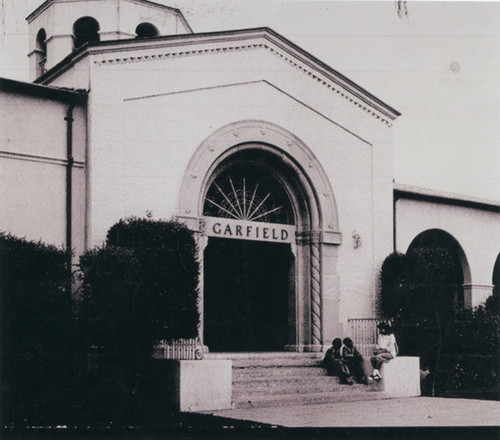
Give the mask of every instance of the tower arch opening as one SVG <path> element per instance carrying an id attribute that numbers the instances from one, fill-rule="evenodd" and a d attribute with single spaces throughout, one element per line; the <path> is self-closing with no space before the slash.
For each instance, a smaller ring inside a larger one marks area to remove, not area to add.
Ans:
<path id="1" fill-rule="evenodd" d="M 73 28 L 73 48 L 76 49 L 87 43 L 97 42 L 100 41 L 100 37 L 99 33 L 100 27 L 98 21 L 92 17 L 86 16 L 87 17 L 82 17 L 75 21 Z"/>
<path id="2" fill-rule="evenodd" d="M 159 36 L 159 32 L 157 28 L 152 24 L 147 22 L 143 22 L 138 25 L 135 30 L 136 36 L 136 38 L 149 38 Z"/>
<path id="3" fill-rule="evenodd" d="M 36 77 L 37 77 L 45 73 L 46 70 L 45 67 L 47 56 L 47 46 L 46 41 L 47 37 L 45 29 L 41 28 L 38 32 L 36 38 L 35 46 L 36 58 Z"/>

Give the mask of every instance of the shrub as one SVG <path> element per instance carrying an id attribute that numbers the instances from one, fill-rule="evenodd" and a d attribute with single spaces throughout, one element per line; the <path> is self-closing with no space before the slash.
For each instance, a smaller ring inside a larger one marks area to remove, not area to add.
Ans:
<path id="1" fill-rule="evenodd" d="M 383 315 L 389 318 L 393 318 L 398 317 L 405 308 L 411 294 L 412 272 L 412 267 L 413 263 L 410 258 L 405 254 L 395 252 L 389 255 L 384 261 L 382 266 L 380 275 L 381 289 L 381 306 Z"/>
<path id="2" fill-rule="evenodd" d="M 66 265 L 67 255 L 64 250 L 39 242 L 29 241 L 0 232 L 0 302 L 1 324 L 0 332 L 1 342 L 0 346 L 2 363 L 1 375 L 2 397 L 2 410 L 4 421 L 12 422 L 19 417 L 28 417 L 36 411 L 39 416 L 47 415 L 58 399 L 62 399 L 64 394 L 64 383 L 69 371 L 70 366 L 67 360 L 71 342 L 71 299 L 68 289 L 69 278 Z M 38 408 L 34 408 L 35 400 Z"/>
<path id="3" fill-rule="evenodd" d="M 190 231 L 180 223 L 129 218 L 120 221 L 109 230 L 105 248 L 91 251 L 82 256 L 80 265 L 83 273 L 83 295 L 81 318 L 88 321 L 90 328 L 88 335 L 98 345 L 109 351 L 127 352 L 133 349 L 139 355 L 147 357 L 151 354 L 154 344 L 161 339 L 187 338 L 196 336 L 199 319 L 197 307 L 198 263 L 196 259 L 196 245 Z"/>
<path id="4" fill-rule="evenodd" d="M 83 346 L 93 354 L 89 359 L 87 411 L 94 420 L 129 420 L 132 413 L 137 410 L 140 394 L 148 380 L 148 366 L 155 345 L 159 340 L 195 337 L 199 320 L 197 306 L 198 267 L 196 246 L 192 234 L 184 225 L 174 222 L 157 221 L 129 218 L 116 223 L 108 232 L 105 246 L 88 252 L 79 259 L 82 272 L 82 299 L 78 313 Z"/>
<path id="5" fill-rule="evenodd" d="M 447 353 L 460 354 L 495 355 L 499 347 L 500 323 L 500 317 L 497 313 L 490 311 L 485 306 L 480 306 L 474 309 L 466 309 L 459 312 L 455 318 L 453 328 L 447 348 Z"/>
<path id="6" fill-rule="evenodd" d="M 139 269 L 139 265 L 133 250 L 112 246 L 90 251 L 83 255 L 80 260 L 80 265 L 84 274 L 82 300 L 80 307 L 79 319 L 84 328 L 82 335 L 88 347 L 95 345 L 101 347 L 103 352 L 110 356 L 118 356 L 126 359 L 141 358 L 147 357 L 150 353 L 152 344 L 156 336 L 154 332 L 154 320 L 148 320 L 148 314 L 151 307 L 143 287 L 144 283 Z"/>
<path id="7" fill-rule="evenodd" d="M 440 248 L 418 248 L 406 254 L 391 254 L 384 262 L 380 276 L 382 284 L 382 304 L 387 317 L 395 318 L 398 341 L 402 355 L 415 355 L 421 357 L 421 367 L 430 369 L 431 373 L 426 381 L 427 385 L 423 392 L 429 394 L 440 393 L 444 394 L 475 391 L 477 396 L 485 390 L 498 390 L 498 380 L 496 358 L 500 321 L 496 298 L 488 300 L 486 305 L 472 310 L 455 310 L 454 303 L 460 281 L 457 263 L 448 251 Z"/>
<path id="8" fill-rule="evenodd" d="M 137 258 L 144 283 L 143 288 L 145 294 L 149 295 L 153 306 L 150 311 L 150 319 L 155 320 L 157 325 L 157 335 L 159 339 L 172 339 L 196 337 L 199 320 L 197 305 L 199 268 L 196 245 L 192 234 L 185 225 L 174 221 L 156 221 L 145 219 L 129 218 L 118 222 L 107 233 L 107 246 L 117 246 L 133 249 Z"/>

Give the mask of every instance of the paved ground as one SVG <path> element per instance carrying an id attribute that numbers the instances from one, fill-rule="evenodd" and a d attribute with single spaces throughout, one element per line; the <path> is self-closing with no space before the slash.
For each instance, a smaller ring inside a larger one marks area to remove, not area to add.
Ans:
<path id="1" fill-rule="evenodd" d="M 218 411 L 212 413 L 213 415 L 238 420 L 245 420 L 277 426 L 298 428 L 353 427 L 374 427 L 378 426 L 393 427 L 490 426 L 500 426 L 500 402 L 481 400 L 421 397 L 413 398 L 335 403 L 289 407 L 243 409 Z"/>

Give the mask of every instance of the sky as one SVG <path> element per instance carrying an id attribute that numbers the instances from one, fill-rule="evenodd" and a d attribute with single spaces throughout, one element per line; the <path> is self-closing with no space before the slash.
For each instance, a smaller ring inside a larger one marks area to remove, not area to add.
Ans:
<path id="1" fill-rule="evenodd" d="M 407 2 L 407 16 L 398 17 L 395 1 L 272 0 L 155 0 L 160 3 L 180 9 L 195 32 L 203 32 L 268 26 L 284 36 L 402 113 L 393 125 L 394 151 L 394 176 L 397 183 L 500 201 L 500 2 L 443 2 L 427 1 Z M 25 18 L 43 0 L 0 0 L 0 77 L 29 81 L 27 51 L 29 34 Z"/>

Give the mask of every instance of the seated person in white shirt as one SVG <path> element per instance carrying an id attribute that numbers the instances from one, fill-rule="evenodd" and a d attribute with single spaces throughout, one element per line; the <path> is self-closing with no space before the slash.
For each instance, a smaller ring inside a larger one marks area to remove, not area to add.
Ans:
<path id="1" fill-rule="evenodd" d="M 383 363 L 385 363 L 396 357 L 398 349 L 394 334 L 390 324 L 383 322 L 376 327 L 379 329 L 379 333 L 376 347 L 374 348 L 373 355 L 371 358 L 371 363 L 373 367 L 373 371 L 369 378 L 370 379 L 379 381 L 382 377 L 379 370 Z"/>

